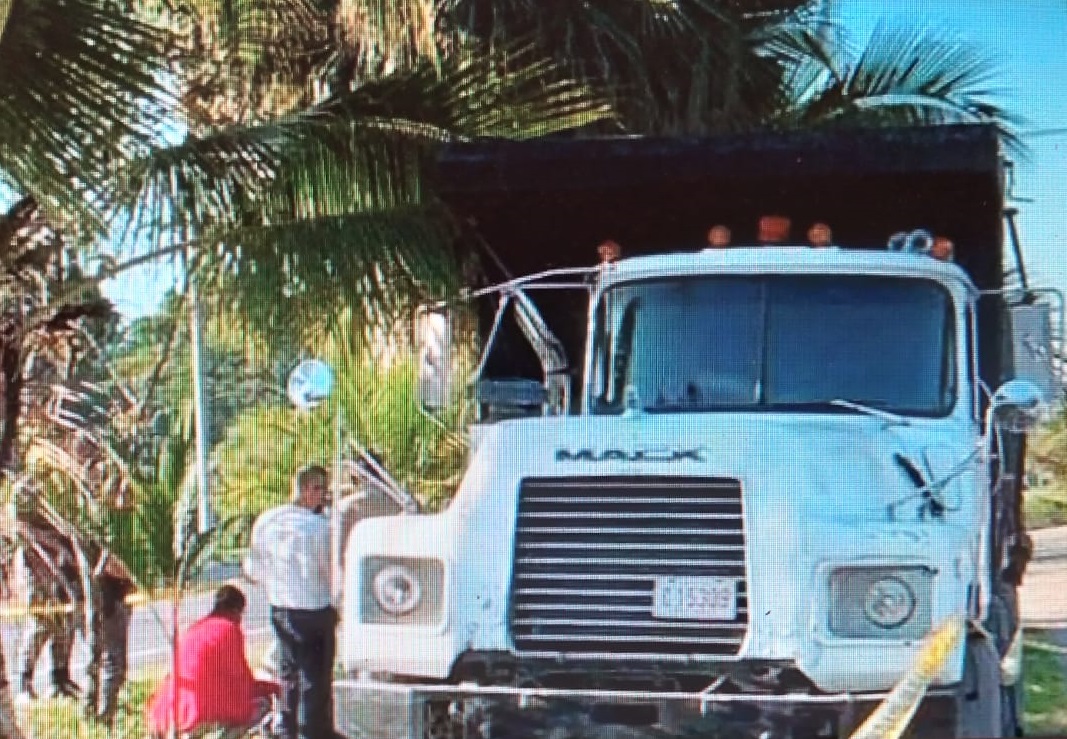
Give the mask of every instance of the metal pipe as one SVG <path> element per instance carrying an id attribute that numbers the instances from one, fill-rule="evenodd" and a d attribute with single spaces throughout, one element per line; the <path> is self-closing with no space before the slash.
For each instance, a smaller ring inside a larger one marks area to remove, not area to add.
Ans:
<path id="1" fill-rule="evenodd" d="M 209 442 L 209 422 L 203 372 L 202 339 L 202 320 L 195 276 L 190 276 L 188 284 L 190 296 L 189 305 L 189 314 L 192 372 L 194 396 L 195 453 L 197 492 L 197 524 L 199 533 L 204 535 L 214 524 L 214 513 L 211 505 L 210 492 L 210 478 L 208 464 Z"/>

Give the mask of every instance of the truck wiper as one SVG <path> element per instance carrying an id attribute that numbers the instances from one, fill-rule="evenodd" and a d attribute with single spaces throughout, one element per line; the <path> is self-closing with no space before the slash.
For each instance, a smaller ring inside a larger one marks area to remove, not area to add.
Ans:
<path id="1" fill-rule="evenodd" d="M 831 408 L 843 408 L 881 419 L 891 424 L 910 426 L 910 421 L 905 417 L 858 402 L 844 399 L 777 403 L 773 404 L 774 407 L 783 409 L 816 410 Z"/>
<path id="2" fill-rule="evenodd" d="M 902 416 L 861 403 L 843 399 L 834 399 L 829 401 L 829 405 L 851 409 L 886 421 L 890 423 L 901 425 L 910 425 L 909 420 Z"/>

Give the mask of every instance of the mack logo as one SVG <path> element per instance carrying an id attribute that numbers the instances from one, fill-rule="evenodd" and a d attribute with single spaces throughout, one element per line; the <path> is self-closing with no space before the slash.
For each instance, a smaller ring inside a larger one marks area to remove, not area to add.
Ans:
<path id="1" fill-rule="evenodd" d="M 669 450 L 671 449 L 653 450 L 644 449 L 634 450 L 605 449 L 598 451 L 590 449 L 581 449 L 574 451 L 563 449 L 558 449 L 555 454 L 556 461 L 568 462 L 581 461 L 591 462 L 606 461 L 653 462 L 677 462 L 681 461 L 704 462 L 700 449 Z"/>

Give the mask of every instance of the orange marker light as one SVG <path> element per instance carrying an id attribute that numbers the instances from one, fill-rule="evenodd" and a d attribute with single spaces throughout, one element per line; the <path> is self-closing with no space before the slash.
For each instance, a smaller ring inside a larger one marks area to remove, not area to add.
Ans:
<path id="1" fill-rule="evenodd" d="M 832 245 L 832 232 L 829 226 L 824 223 L 814 223 L 807 232 L 809 242 L 815 247 L 826 247 Z"/>
<path id="2" fill-rule="evenodd" d="M 777 244 L 784 243 L 789 237 L 791 222 L 789 218 L 782 216 L 768 215 L 760 218 L 758 232 L 758 239 L 760 243 L 767 244 Z"/>
<path id="3" fill-rule="evenodd" d="M 942 261 L 947 261 L 952 259 L 954 255 L 954 245 L 952 241 L 945 237 L 936 237 L 933 242 L 930 251 L 931 256 Z"/>
<path id="4" fill-rule="evenodd" d="M 708 231 L 707 238 L 708 244 L 713 247 L 720 248 L 730 245 L 732 235 L 730 229 L 723 225 L 715 225 Z"/>
<path id="5" fill-rule="evenodd" d="M 621 257 L 621 247 L 616 241 L 608 240 L 601 243 L 597 248 L 597 253 L 602 263 L 605 264 L 616 261 Z"/>

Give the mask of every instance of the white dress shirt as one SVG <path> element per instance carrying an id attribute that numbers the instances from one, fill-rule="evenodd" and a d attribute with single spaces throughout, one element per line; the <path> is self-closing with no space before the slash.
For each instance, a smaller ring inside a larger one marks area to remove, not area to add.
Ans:
<path id="1" fill-rule="evenodd" d="M 306 610 L 319 610 L 331 605 L 330 526 L 327 518 L 303 507 L 290 503 L 267 510 L 256 521 L 252 529 L 250 553 L 245 563 L 245 572 L 252 581 L 264 584 L 270 605 L 279 608 Z"/>

